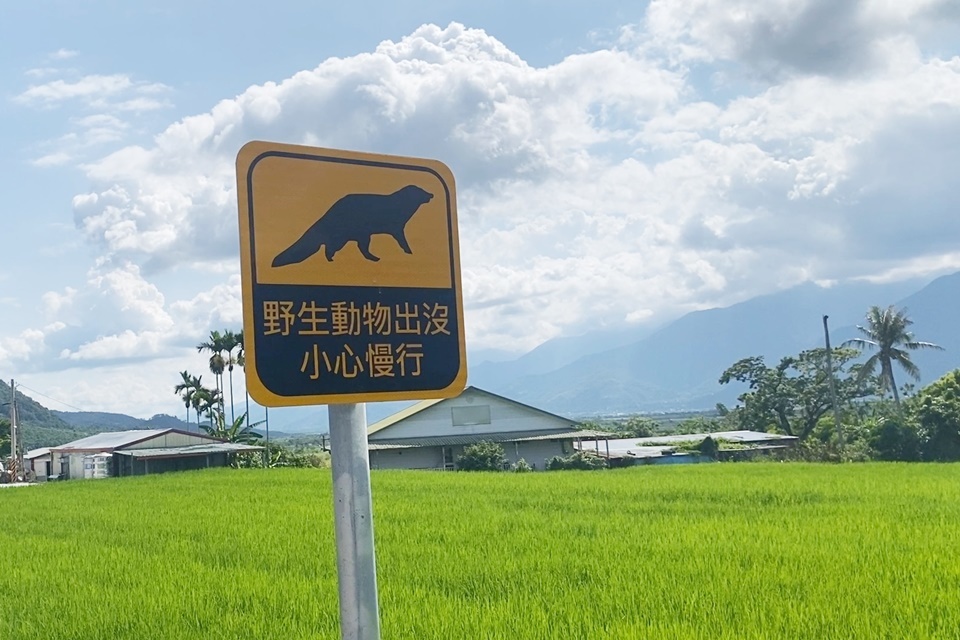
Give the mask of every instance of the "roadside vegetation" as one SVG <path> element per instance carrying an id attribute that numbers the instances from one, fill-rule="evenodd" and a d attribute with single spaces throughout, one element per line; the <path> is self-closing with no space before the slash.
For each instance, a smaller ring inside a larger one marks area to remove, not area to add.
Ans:
<path id="1" fill-rule="evenodd" d="M 956 562 L 956 522 L 960 521 L 960 465 L 827 465 L 758 463 L 617 469 L 599 473 L 455 473 L 379 471 L 372 472 L 383 637 L 396 639 L 715 638 L 948 638 L 960 627 L 960 569 Z M 0 490 L 0 513 L 14 514 L 0 531 L 0 594 L 0 637 L 123 638 L 337 638 L 338 610 L 330 471 L 275 468 L 259 471 L 217 470 Z"/>

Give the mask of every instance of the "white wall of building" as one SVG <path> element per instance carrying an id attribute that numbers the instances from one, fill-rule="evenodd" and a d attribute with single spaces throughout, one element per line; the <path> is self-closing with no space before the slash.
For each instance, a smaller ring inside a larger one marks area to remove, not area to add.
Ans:
<path id="1" fill-rule="evenodd" d="M 123 450 L 177 447 L 202 444 L 207 444 L 211 442 L 218 442 L 218 440 L 198 434 L 174 433 L 165 434 L 134 444 L 122 447 Z"/>

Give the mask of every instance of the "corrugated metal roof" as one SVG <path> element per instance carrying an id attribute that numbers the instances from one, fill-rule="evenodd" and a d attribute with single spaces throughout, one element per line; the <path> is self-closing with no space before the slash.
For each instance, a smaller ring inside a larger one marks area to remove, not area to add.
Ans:
<path id="1" fill-rule="evenodd" d="M 604 438 L 611 434 L 593 430 L 542 430 L 538 431 L 514 432 L 436 436 L 417 438 L 394 439 L 379 440 L 375 443 L 369 443 L 368 448 L 389 449 L 437 446 L 451 446 L 475 444 L 482 441 L 499 442 L 519 442 L 588 439 Z"/>
<path id="2" fill-rule="evenodd" d="M 660 457 L 664 451 L 674 451 L 674 446 L 642 446 L 638 444 L 637 439 L 621 439 L 599 440 L 599 447 L 593 438 L 582 440 L 577 447 L 581 450 L 587 452 L 598 452 L 606 457 L 608 450 L 611 457 L 622 457 L 626 456 L 639 457 Z"/>
<path id="3" fill-rule="evenodd" d="M 167 434 L 174 433 L 187 435 L 207 440 L 214 443 L 223 442 L 219 439 L 200 433 L 190 432 L 172 428 L 164 429 L 150 429 L 100 433 L 55 447 L 50 448 L 56 452 L 79 451 L 110 451 Z"/>
<path id="4" fill-rule="evenodd" d="M 149 429 L 147 430 L 131 430 L 119 432 L 107 432 L 93 435 L 52 448 L 57 451 L 78 450 L 110 450 L 160 436 L 173 429 Z"/>
<path id="5" fill-rule="evenodd" d="M 25 459 L 33 459 L 44 456 L 50 454 L 51 450 L 50 448 L 40 448 L 32 450 L 25 453 L 24 456 Z"/>
<path id="6" fill-rule="evenodd" d="M 177 447 L 146 449 L 120 450 L 113 453 L 138 458 L 186 457 L 214 453 L 230 453 L 260 451 L 265 447 L 233 443 L 210 443 L 212 444 L 192 445 Z"/>

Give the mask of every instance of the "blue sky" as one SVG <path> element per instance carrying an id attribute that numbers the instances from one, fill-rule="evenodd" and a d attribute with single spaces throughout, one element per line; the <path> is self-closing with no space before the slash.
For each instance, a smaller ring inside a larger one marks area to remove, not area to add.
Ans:
<path id="1" fill-rule="evenodd" d="M 0 126 L 4 240 L 0 271 L 0 374 L 67 403 L 53 408 L 179 414 L 180 403 L 170 391 L 180 369 L 203 370 L 205 362 L 192 347 L 212 330 L 240 326 L 233 158 L 243 142 L 255 138 L 441 159 L 458 175 L 468 344 L 473 351 L 521 353 L 548 339 L 606 326 L 662 322 L 694 309 L 722 305 L 805 282 L 931 277 L 960 269 L 955 179 L 960 127 L 960 9 L 950 0 L 753 2 L 746 0 L 657 0 L 653 2 L 126 3 L 6 2 L 0 13 Z"/>

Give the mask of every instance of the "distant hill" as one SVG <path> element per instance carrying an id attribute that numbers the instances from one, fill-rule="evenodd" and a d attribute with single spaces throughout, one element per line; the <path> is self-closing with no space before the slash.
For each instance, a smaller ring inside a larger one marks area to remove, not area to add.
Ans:
<path id="1" fill-rule="evenodd" d="M 146 420 L 132 417 L 124 414 L 101 412 L 70 412 L 52 411 L 55 415 L 67 424 L 75 428 L 92 429 L 98 432 L 144 429 L 154 429 L 173 428 L 192 431 L 198 431 L 196 424 L 189 424 L 180 419 L 170 415 L 158 414 Z"/>
<path id="2" fill-rule="evenodd" d="M 917 353 L 915 359 L 924 375 L 923 382 L 927 384 L 960 364 L 960 336 L 955 328 L 960 306 L 960 273 L 940 278 L 925 286 L 917 281 L 886 284 L 855 283 L 825 288 L 809 283 L 778 293 L 757 297 L 726 308 L 689 313 L 643 339 L 615 348 L 602 348 L 551 371 L 534 374 L 516 375 L 521 360 L 497 364 L 498 376 L 484 376 L 484 388 L 545 409 L 574 416 L 605 413 L 648 412 L 711 409 L 717 402 L 734 403 L 742 388 L 733 385 L 719 386 L 718 379 L 725 369 L 741 358 L 762 354 L 771 364 L 788 355 L 823 344 L 822 315 L 829 315 L 835 345 L 856 334 L 854 324 L 861 323 L 870 305 L 907 306 L 918 338 L 939 343 L 948 351 Z"/>
<path id="3" fill-rule="evenodd" d="M 49 410 L 29 397 L 18 391 L 16 395 L 17 400 L 18 420 L 22 441 L 26 450 L 39 447 L 60 444 L 92 434 L 92 432 L 82 429 L 76 429 L 57 416 L 55 412 Z M 9 405 L 12 395 L 10 385 L 0 380 L 0 403 L 5 404 L 0 411 L 4 417 L 9 416 Z"/>
<path id="4" fill-rule="evenodd" d="M 53 412 L 38 403 L 18 390 L 17 396 L 18 422 L 23 425 L 60 429 L 69 429 L 69 425 Z M 4 381 L 0 381 L 0 403 L 5 404 L 10 403 L 12 395 L 10 385 Z M 1 411 L 5 415 L 9 415 L 9 406 L 4 406 Z"/>

